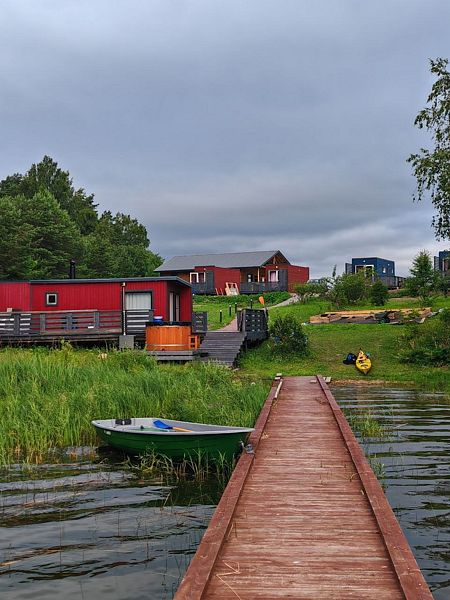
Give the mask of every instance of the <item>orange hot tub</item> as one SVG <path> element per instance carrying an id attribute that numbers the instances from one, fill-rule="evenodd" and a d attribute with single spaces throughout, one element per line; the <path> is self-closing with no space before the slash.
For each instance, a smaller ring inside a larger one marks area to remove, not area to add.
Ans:
<path id="1" fill-rule="evenodd" d="M 199 337 L 196 335 L 192 335 L 192 331 L 191 324 L 183 325 L 179 324 L 169 325 L 151 323 L 146 326 L 146 351 L 178 351 L 193 350 L 199 348 Z"/>

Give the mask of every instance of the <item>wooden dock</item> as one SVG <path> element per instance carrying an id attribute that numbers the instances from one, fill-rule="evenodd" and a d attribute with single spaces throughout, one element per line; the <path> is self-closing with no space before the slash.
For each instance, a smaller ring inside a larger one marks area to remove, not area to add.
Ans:
<path id="1" fill-rule="evenodd" d="M 253 449 L 242 454 L 218 506 L 175 596 L 175 600 L 267 600 L 285 598 L 312 600 L 331 599 L 432 600 L 432 596 L 392 510 L 344 416 L 321 377 L 293 377 L 275 381 L 250 439 Z"/>

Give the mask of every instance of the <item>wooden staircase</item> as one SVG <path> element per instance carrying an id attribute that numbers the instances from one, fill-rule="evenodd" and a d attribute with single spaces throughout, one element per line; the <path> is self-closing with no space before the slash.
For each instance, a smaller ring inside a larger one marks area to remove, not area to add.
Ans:
<path id="1" fill-rule="evenodd" d="M 237 359 L 245 342 L 246 334 L 242 332 L 234 331 L 222 331 L 208 331 L 205 336 L 200 346 L 200 350 L 208 353 L 200 359 L 205 362 L 214 361 L 223 364 L 229 367 L 233 367 Z"/>

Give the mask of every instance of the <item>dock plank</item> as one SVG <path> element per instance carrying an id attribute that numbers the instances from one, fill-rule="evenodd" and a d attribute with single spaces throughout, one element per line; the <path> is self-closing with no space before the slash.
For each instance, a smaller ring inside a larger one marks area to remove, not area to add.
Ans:
<path id="1" fill-rule="evenodd" d="M 349 426 L 322 378 L 292 377 L 274 385 L 252 436 L 255 452 L 241 457 L 207 531 L 175 596 L 175 600 L 237 599 L 241 600 L 291 598 L 314 600 L 359 598 L 432 600 L 432 596 L 384 494 Z"/>

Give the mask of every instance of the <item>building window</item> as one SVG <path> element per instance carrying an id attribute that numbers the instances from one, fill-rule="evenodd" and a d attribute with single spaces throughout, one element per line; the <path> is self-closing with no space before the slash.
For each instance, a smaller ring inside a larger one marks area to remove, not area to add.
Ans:
<path id="1" fill-rule="evenodd" d="M 58 302 L 58 297 L 57 293 L 46 293 L 46 306 L 57 306 Z"/>
<path id="2" fill-rule="evenodd" d="M 205 281 L 205 273 L 203 272 L 191 272 L 190 275 L 190 283 L 204 283 Z"/>
<path id="3" fill-rule="evenodd" d="M 152 291 L 134 291 L 132 292 L 125 292 L 125 300 L 124 309 L 128 311 L 129 310 L 152 310 Z"/>
<path id="4" fill-rule="evenodd" d="M 358 273 L 363 272 L 366 278 L 367 277 L 371 277 L 374 275 L 375 269 L 374 265 L 355 265 L 355 272 Z"/>

